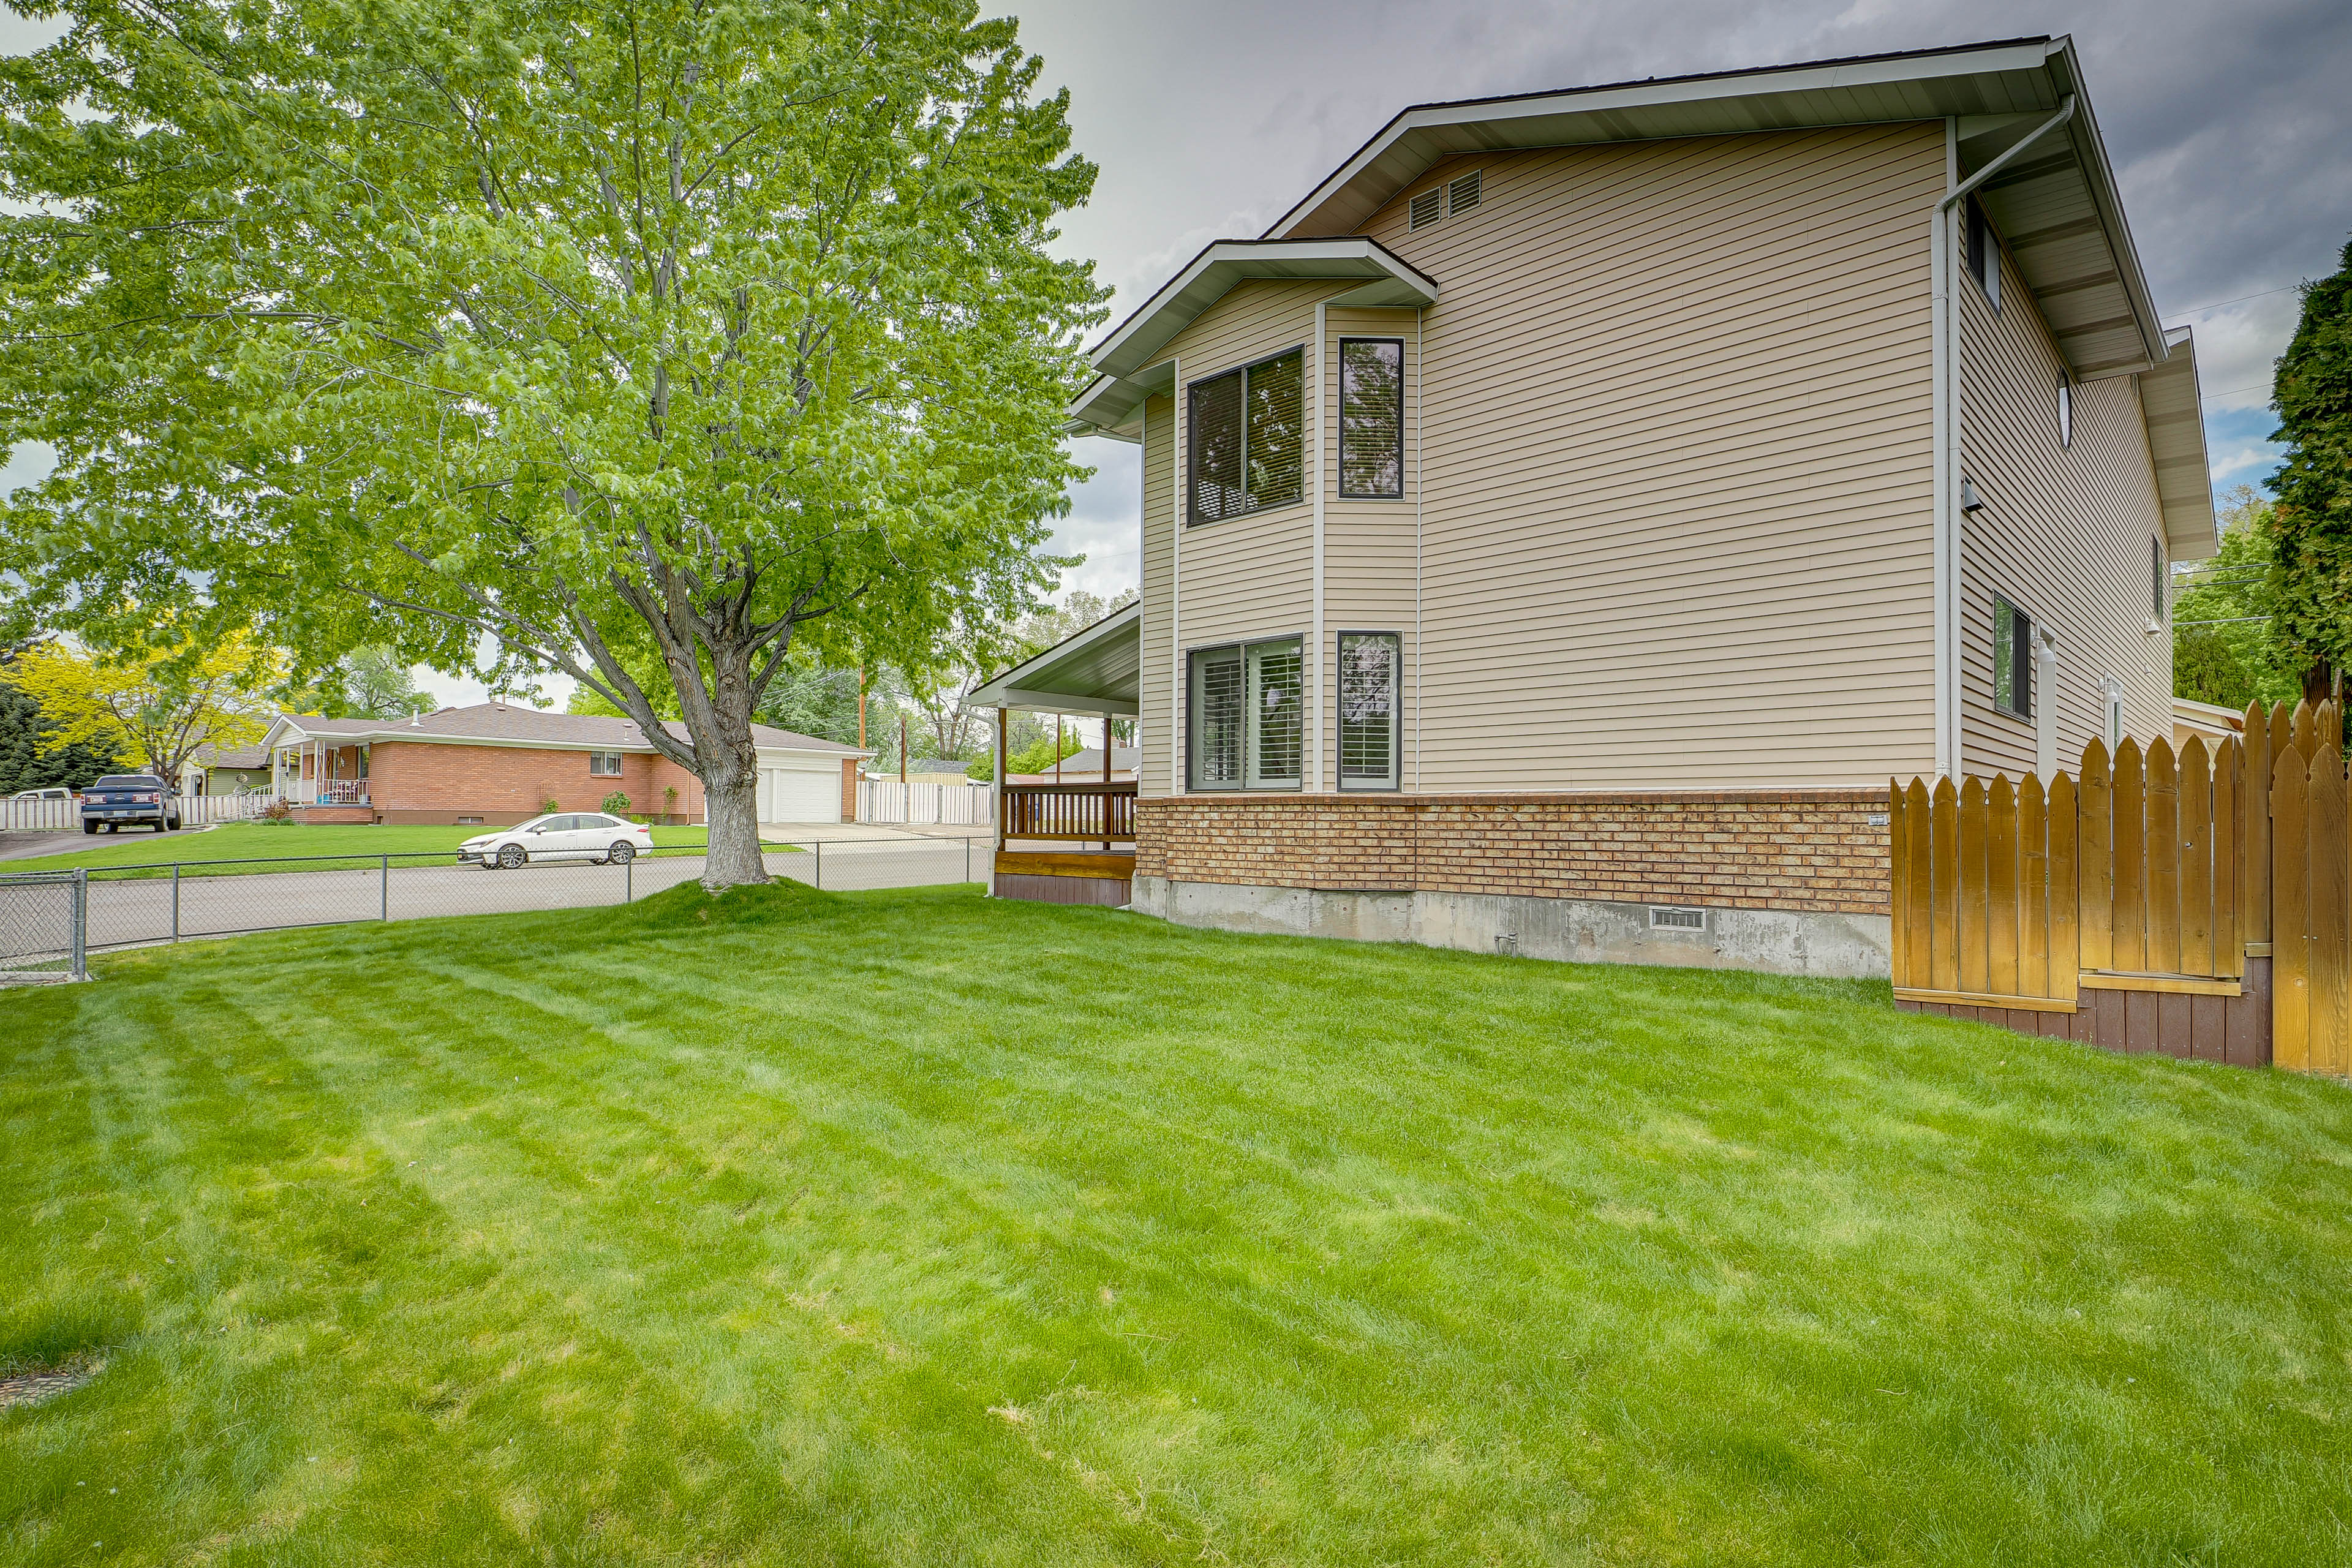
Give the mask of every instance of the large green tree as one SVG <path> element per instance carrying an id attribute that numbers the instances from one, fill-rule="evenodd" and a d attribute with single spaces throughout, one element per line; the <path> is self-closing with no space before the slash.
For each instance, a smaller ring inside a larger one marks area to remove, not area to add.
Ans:
<path id="1" fill-rule="evenodd" d="M 2277 500 L 2268 521 L 2277 597 L 2273 637 L 2302 668 L 2305 694 L 2315 700 L 2331 694 L 2336 672 L 2352 668 L 2352 243 L 2347 243 L 2337 273 L 2305 287 L 2299 327 L 2277 366 L 2273 402 L 2282 422 L 2273 438 L 2286 443 L 2286 460 L 2267 483 Z"/>
<path id="2" fill-rule="evenodd" d="M 2249 486 L 2240 485 L 2224 497 L 2221 513 L 2223 531 L 2219 552 L 2210 560 L 2176 568 L 2173 578 L 2179 591 L 2173 604 L 2175 696 L 2240 709 L 2251 702 L 2293 701 L 2301 692 L 2301 662 L 2281 649 L 2273 632 L 2279 599 L 2271 554 L 2270 521 L 2273 504 Z"/>
<path id="3" fill-rule="evenodd" d="M 751 718 L 791 652 L 919 663 L 952 625 L 1018 615 L 1060 564 L 1041 552 L 1073 468 L 1059 435 L 1083 331 L 1101 315 L 1090 268 L 1048 256 L 1055 214 L 1086 198 L 1095 171 L 1069 153 L 1065 96 L 1039 96 L 1039 62 L 965 0 L 572 5 L 536 0 L 132 0 L 22 6 L 68 25 L 57 45 L 0 66 L 0 281 L 6 289 L 0 438 L 52 444 L 53 477 L 10 498 L 5 547 L 21 609 L 120 643 L 162 615 L 243 620 L 315 662 L 376 642 L 403 658 L 512 679 L 559 669 L 634 718 L 709 791 L 711 887 L 760 879 Z M 656 721 L 674 700 L 684 738 Z"/>

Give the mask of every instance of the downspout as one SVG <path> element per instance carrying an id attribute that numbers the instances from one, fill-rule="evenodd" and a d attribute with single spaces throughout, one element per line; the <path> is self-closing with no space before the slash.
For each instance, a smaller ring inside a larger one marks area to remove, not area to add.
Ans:
<path id="1" fill-rule="evenodd" d="M 1325 712 L 1327 691 L 1325 670 L 1325 424 L 1327 318 L 1328 301 L 1318 301 L 1315 310 L 1316 349 L 1313 438 L 1310 444 L 1312 496 L 1312 635 L 1308 665 L 1313 673 L 1313 719 L 1310 728 L 1314 761 L 1307 788 L 1319 794 L 1325 787 Z"/>
<path id="2" fill-rule="evenodd" d="M 1182 723 L 1186 676 L 1181 622 L 1181 545 L 1184 524 L 1183 422 L 1184 389 L 1181 373 L 1181 356 L 1171 356 L 1171 682 L 1170 721 L 1171 795 L 1185 795 L 1189 773 L 1189 739 Z M 1148 468 L 1148 445 L 1144 460 Z"/>
<path id="3" fill-rule="evenodd" d="M 1934 471 L 1936 684 L 1936 766 L 1939 775 L 1958 777 L 1962 761 L 1962 571 L 1963 565 L 1962 457 L 1963 402 L 1958 293 L 1954 281 L 1953 215 L 1965 199 L 2044 135 L 2068 122 L 2076 111 L 2077 97 L 2069 93 L 2053 115 L 1965 181 L 1957 180 L 1957 119 L 1946 118 L 1946 193 L 1934 210 L 1931 226 L 1932 274 L 1937 318 L 1932 356 L 1937 454 Z"/>

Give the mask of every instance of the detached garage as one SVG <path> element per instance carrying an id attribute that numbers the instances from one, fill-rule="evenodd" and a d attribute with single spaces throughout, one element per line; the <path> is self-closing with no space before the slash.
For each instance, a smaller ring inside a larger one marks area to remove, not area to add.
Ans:
<path id="1" fill-rule="evenodd" d="M 788 753 L 761 748 L 758 814 L 762 824 L 837 824 L 845 819 L 845 795 L 854 789 L 857 758 Z M 854 798 L 848 807 L 854 814 Z"/>

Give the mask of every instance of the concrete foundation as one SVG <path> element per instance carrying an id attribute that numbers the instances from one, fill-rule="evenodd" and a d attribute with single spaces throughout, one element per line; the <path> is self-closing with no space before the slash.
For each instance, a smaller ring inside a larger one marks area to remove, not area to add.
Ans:
<path id="1" fill-rule="evenodd" d="M 1597 900 L 1401 890 L 1338 890 L 1180 881 L 1139 875 L 1133 879 L 1133 909 L 1182 924 L 1227 930 L 1391 942 L 1573 962 L 1666 964 L 1840 978 L 1886 978 L 1890 972 L 1888 916 L 1707 908 L 1699 930 L 1653 926 L 1651 905 Z"/>

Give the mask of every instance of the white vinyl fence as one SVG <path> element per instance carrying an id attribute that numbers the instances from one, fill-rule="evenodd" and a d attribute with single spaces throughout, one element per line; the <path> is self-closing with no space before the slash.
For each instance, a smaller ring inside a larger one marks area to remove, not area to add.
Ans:
<path id="1" fill-rule="evenodd" d="M 72 798 L 0 799 L 0 831 L 71 831 L 80 826 L 79 800 Z M 276 796 L 265 794 L 181 797 L 181 821 L 187 826 L 255 819 L 263 816 Z"/>
<path id="2" fill-rule="evenodd" d="M 0 831 L 61 831 L 79 826 L 79 801 L 69 798 L 32 798 L 0 800 Z"/>
<path id="3" fill-rule="evenodd" d="M 992 807 L 993 786 L 986 784 L 880 781 L 862 778 L 857 784 L 857 821 L 868 824 L 903 824 L 912 826 L 987 826 L 993 821 Z"/>
<path id="4" fill-rule="evenodd" d="M 261 817 L 278 796 L 268 794 L 247 794 L 228 795 L 186 796 L 181 798 L 183 826 L 193 826 L 218 823 L 254 820 Z"/>

